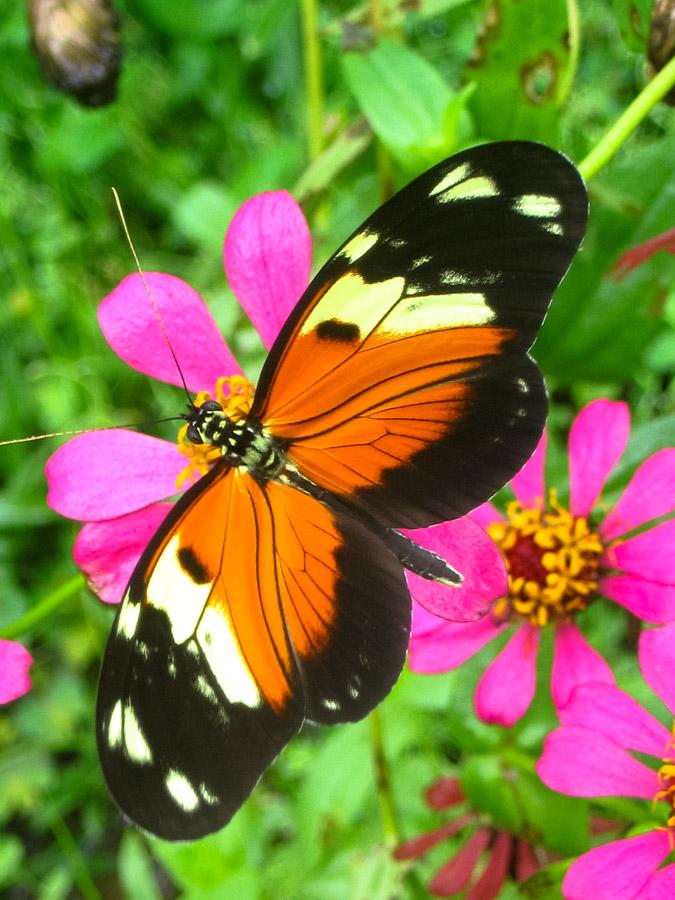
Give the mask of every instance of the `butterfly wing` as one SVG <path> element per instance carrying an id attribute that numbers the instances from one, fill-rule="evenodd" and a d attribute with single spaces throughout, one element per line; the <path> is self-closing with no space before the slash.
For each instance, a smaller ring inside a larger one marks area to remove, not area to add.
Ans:
<path id="1" fill-rule="evenodd" d="M 506 142 L 469 149 L 429 170 L 376 211 L 321 269 L 284 326 L 263 369 L 251 415 L 287 446 L 290 458 L 308 478 L 394 527 L 419 527 L 459 516 L 486 500 L 520 468 L 536 446 L 546 417 L 546 397 L 541 375 L 527 352 L 543 319 L 553 291 L 565 273 L 586 229 L 587 197 L 580 175 L 567 159 L 544 145 L 526 142 Z"/>
<path id="2" fill-rule="evenodd" d="M 331 511 L 310 496 L 280 484 L 260 484 L 244 470 L 218 464 L 179 501 L 142 556 L 120 608 L 107 646 L 100 679 L 97 712 L 97 742 L 108 787 L 124 813 L 141 827 L 167 839 L 193 839 L 223 826 L 242 804 L 266 768 L 306 719 L 328 723 L 360 719 L 388 693 L 403 665 L 409 636 L 410 602 L 400 565 L 356 519 Z"/>

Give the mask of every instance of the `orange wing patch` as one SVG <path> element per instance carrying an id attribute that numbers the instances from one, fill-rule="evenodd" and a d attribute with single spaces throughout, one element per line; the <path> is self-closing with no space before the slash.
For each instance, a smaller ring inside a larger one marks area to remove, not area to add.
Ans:
<path id="1" fill-rule="evenodd" d="M 352 494 L 355 489 L 380 484 L 385 470 L 399 468 L 424 449 L 453 431 L 453 426 L 462 419 L 475 394 L 471 375 L 500 353 L 502 347 L 514 334 L 507 328 L 473 326 L 440 330 L 399 337 L 378 333 L 354 346 L 320 338 L 319 327 L 293 342 L 284 359 L 284 379 L 273 383 L 264 422 L 273 434 L 292 443 L 289 454 L 301 470 L 315 482 L 341 495 Z"/>

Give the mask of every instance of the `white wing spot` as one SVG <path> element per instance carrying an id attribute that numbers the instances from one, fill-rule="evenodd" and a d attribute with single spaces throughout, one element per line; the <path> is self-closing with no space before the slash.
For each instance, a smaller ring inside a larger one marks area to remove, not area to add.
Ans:
<path id="1" fill-rule="evenodd" d="M 114 706 L 110 717 L 107 736 L 109 747 L 114 748 L 120 746 L 122 742 L 122 701 L 118 699 Z"/>
<path id="2" fill-rule="evenodd" d="M 550 233 L 557 236 L 563 236 L 564 232 L 561 223 L 557 222 L 545 222 L 543 225 L 544 230 Z"/>
<path id="3" fill-rule="evenodd" d="M 216 694 L 204 676 L 200 674 L 197 680 L 197 689 L 201 695 L 214 704 L 218 704 L 218 699 Z"/>
<path id="4" fill-rule="evenodd" d="M 165 785 L 169 793 L 179 807 L 187 812 L 192 812 L 199 804 L 199 798 L 191 783 L 185 775 L 174 769 L 170 769 L 165 779 Z"/>
<path id="5" fill-rule="evenodd" d="M 342 249 L 339 255 L 344 256 L 352 263 L 360 258 L 378 242 L 379 235 L 373 232 L 363 231 L 354 236 Z"/>
<path id="6" fill-rule="evenodd" d="M 212 583 L 197 584 L 179 563 L 178 554 L 180 548 L 179 536 L 175 535 L 161 553 L 149 580 L 147 590 L 147 599 L 152 606 L 165 612 L 170 622 L 173 640 L 181 645 L 193 634 L 212 589 Z"/>
<path id="7" fill-rule="evenodd" d="M 414 260 L 411 265 L 411 268 L 417 268 L 430 262 L 431 262 L 432 258 L 431 256 L 421 256 Z"/>
<path id="8" fill-rule="evenodd" d="M 456 185 L 439 194 L 437 199 L 439 203 L 453 202 L 457 200 L 471 200 L 490 197 L 496 197 L 500 196 L 500 192 L 495 181 L 487 176 L 476 176 L 463 181 Z"/>
<path id="9" fill-rule="evenodd" d="M 396 305 L 382 323 L 381 330 L 385 333 L 401 334 L 412 333 L 423 330 L 431 331 L 437 329 L 485 324 L 495 319 L 495 312 L 487 305 L 485 295 L 477 292 L 451 293 L 435 295 L 414 295 L 414 303 Z"/>
<path id="10" fill-rule="evenodd" d="M 129 591 L 127 591 L 123 600 L 119 615 L 117 626 L 117 634 L 131 640 L 134 636 L 137 628 L 141 610 L 141 604 L 130 601 Z"/>
<path id="11" fill-rule="evenodd" d="M 323 706 L 327 709 L 331 711 L 336 711 L 340 709 L 340 704 L 336 700 L 328 698 L 323 698 L 321 702 Z"/>
<path id="12" fill-rule="evenodd" d="M 524 378 L 521 377 L 517 379 L 517 385 L 520 391 L 525 394 L 529 393 L 529 386 L 527 382 Z"/>
<path id="13" fill-rule="evenodd" d="M 472 171 L 470 163 L 466 162 L 452 169 L 444 176 L 430 192 L 431 197 L 446 190 L 454 186 L 468 178 Z"/>
<path id="14" fill-rule="evenodd" d="M 219 798 L 210 792 L 206 787 L 204 783 L 200 783 L 199 788 L 199 793 L 205 802 L 210 805 L 215 805 L 219 802 Z"/>
<path id="15" fill-rule="evenodd" d="M 197 638 L 215 678 L 226 697 L 232 703 L 241 703 L 249 707 L 257 707 L 260 703 L 260 694 L 255 680 L 243 656 L 238 642 L 225 611 L 206 608 L 197 630 Z"/>
<path id="16" fill-rule="evenodd" d="M 440 280 L 443 284 L 459 286 L 468 284 L 471 280 L 467 274 L 454 270 L 444 270 L 440 276 Z"/>
<path id="17" fill-rule="evenodd" d="M 522 215 L 533 218 L 552 219 L 560 215 L 562 208 L 560 203 L 556 197 L 547 195 L 523 194 L 513 200 L 513 207 L 514 211 Z"/>
<path id="18" fill-rule="evenodd" d="M 124 705 L 123 716 L 124 747 L 128 757 L 134 762 L 142 764 L 153 762 L 153 756 L 151 748 L 146 739 L 134 710 L 131 704 L 128 702 Z"/>

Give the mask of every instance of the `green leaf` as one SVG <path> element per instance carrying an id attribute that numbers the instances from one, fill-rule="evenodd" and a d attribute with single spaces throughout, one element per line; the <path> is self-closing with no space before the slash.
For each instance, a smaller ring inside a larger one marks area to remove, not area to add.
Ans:
<path id="1" fill-rule="evenodd" d="M 613 0 L 613 2 L 622 36 L 627 46 L 632 50 L 644 53 L 649 32 L 652 8 L 655 0 Z"/>
<path id="2" fill-rule="evenodd" d="M 235 32 L 239 25 L 242 0 L 183 0 L 179 3 L 168 3 L 164 0 L 131 0 L 130 4 L 140 18 L 144 18 L 160 31 L 182 38 L 188 37 L 194 39 L 210 39 Z"/>
<path id="3" fill-rule="evenodd" d="M 675 257 L 664 253 L 658 254 L 618 282 L 606 275 L 623 252 L 672 227 L 672 210 L 675 205 L 675 172 L 671 164 L 675 155 L 675 136 L 670 135 L 631 153 L 626 153 L 592 184 L 588 235 L 568 274 L 556 294 L 535 349 L 535 355 L 547 375 L 552 375 L 563 384 L 581 380 L 625 382 L 642 364 L 647 346 L 663 326 L 661 319 L 663 306 L 675 276 Z"/>
<path id="4" fill-rule="evenodd" d="M 24 853 L 24 846 L 21 840 L 15 835 L 8 834 L 0 837 L 0 887 L 6 887 L 11 884 L 18 872 Z"/>
<path id="5" fill-rule="evenodd" d="M 588 832 L 588 805 L 586 801 L 556 793 L 550 790 L 535 776 L 519 773 L 514 783 L 514 789 L 517 795 L 519 807 L 527 824 L 529 834 L 531 829 L 535 829 L 540 837 L 535 843 L 541 842 L 548 848 L 565 856 L 577 855 L 586 851 L 589 847 Z"/>
<path id="6" fill-rule="evenodd" d="M 306 169 L 296 183 L 293 189 L 293 193 L 299 202 L 303 202 L 313 195 L 322 192 L 339 175 L 341 171 L 362 153 L 371 141 L 371 134 L 367 124 L 360 117 L 335 139 Z"/>
<path id="7" fill-rule="evenodd" d="M 562 861 L 550 865 L 539 870 L 526 881 L 519 884 L 519 895 L 532 900 L 560 900 L 562 879 L 570 865 L 570 861 Z"/>
<path id="8" fill-rule="evenodd" d="M 380 139 L 407 169 L 426 167 L 451 152 L 452 148 L 445 130 L 446 111 L 453 98 L 452 93 L 437 70 L 418 54 L 401 44 L 389 39 L 381 39 L 374 48 L 366 52 L 350 52 L 344 55 L 342 63 L 346 81 L 361 110 Z"/>
<path id="9" fill-rule="evenodd" d="M 538 140 L 554 145 L 558 143 L 558 125 L 559 111 L 558 92 L 568 57 L 565 41 L 568 26 L 565 0 L 504 0 L 491 4 L 486 16 L 482 33 L 466 72 L 467 79 L 476 83 L 476 90 L 468 106 L 474 115 L 477 133 L 489 139 L 509 139 L 518 138 Z"/>
<path id="10" fill-rule="evenodd" d="M 502 765 L 498 757 L 491 755 L 473 756 L 462 765 L 459 771 L 459 779 L 464 793 L 471 806 L 477 811 L 486 813 L 492 817 L 496 823 L 514 833 L 519 833 L 522 826 L 522 818 L 512 785 L 505 777 Z"/>
<path id="11" fill-rule="evenodd" d="M 196 243 L 202 244 L 215 254 L 220 250 L 226 229 L 237 208 L 237 202 L 221 182 L 209 181 L 198 182 L 189 189 L 178 196 L 172 211 L 174 224 L 183 235 Z"/>
<path id="12" fill-rule="evenodd" d="M 154 880 L 152 862 L 144 842 L 139 833 L 135 831 L 127 830 L 123 835 L 118 854 L 118 869 L 120 881 L 126 896 L 131 900 L 161 900 L 161 894 Z"/>

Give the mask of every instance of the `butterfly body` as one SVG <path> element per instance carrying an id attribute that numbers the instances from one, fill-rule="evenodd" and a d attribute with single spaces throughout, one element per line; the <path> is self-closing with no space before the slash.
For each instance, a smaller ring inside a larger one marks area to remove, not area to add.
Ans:
<path id="1" fill-rule="evenodd" d="M 213 400 L 191 413 L 187 438 L 219 448 L 211 469 L 181 497 L 147 547 L 132 576 L 107 646 L 99 688 L 96 735 L 106 781 L 122 810 L 141 827 L 171 840 L 198 837 L 225 824 L 252 790 L 261 774 L 305 720 L 326 724 L 361 719 L 389 692 L 404 665 L 412 607 L 403 568 L 451 586 L 462 581 L 450 563 L 413 543 L 400 529 L 423 527 L 458 517 L 486 500 L 519 469 L 534 448 L 545 422 L 546 400 L 542 377 L 528 353 L 550 299 L 583 236 L 587 211 L 586 192 L 575 168 L 554 150 L 526 142 L 509 142 L 469 149 L 429 170 L 373 214 L 321 269 L 285 323 L 267 358 L 249 414 L 234 420 Z"/>

